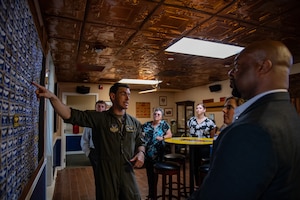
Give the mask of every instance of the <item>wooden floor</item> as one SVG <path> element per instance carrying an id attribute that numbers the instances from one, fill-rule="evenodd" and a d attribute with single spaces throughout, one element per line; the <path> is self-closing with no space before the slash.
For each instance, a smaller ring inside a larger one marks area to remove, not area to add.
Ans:
<path id="1" fill-rule="evenodd" d="M 94 179 L 93 174 L 92 167 L 88 166 L 86 167 L 68 167 L 64 169 L 57 172 L 57 176 L 55 186 L 53 197 L 53 200 L 95 200 L 95 192 Z M 142 199 L 145 200 L 148 193 L 148 186 L 147 182 L 146 169 L 142 168 L 143 169 L 136 169 L 135 171 L 136 177 L 139 187 Z M 161 180 L 159 175 L 158 188 L 158 194 L 161 194 Z M 187 185 L 189 182 L 189 175 L 186 171 L 187 181 Z M 178 192 L 173 191 L 174 195 Z M 185 197 L 180 199 L 186 199 Z M 173 180 L 176 178 L 174 176 Z M 183 177 L 180 178 L 183 180 Z M 187 168 L 188 170 L 188 165 Z"/>

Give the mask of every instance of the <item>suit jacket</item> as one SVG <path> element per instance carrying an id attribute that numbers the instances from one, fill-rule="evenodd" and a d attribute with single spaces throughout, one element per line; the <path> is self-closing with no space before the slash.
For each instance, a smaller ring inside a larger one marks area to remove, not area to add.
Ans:
<path id="1" fill-rule="evenodd" d="M 290 102 L 289 93 L 280 92 L 266 95 L 258 100 L 244 111 L 234 123 L 226 128 L 220 135 L 214 144 L 210 172 L 208 173 L 200 190 L 194 193 L 191 199 L 212 200 L 254 200 L 258 199 L 263 200 L 300 200 L 300 118 L 294 107 Z"/>

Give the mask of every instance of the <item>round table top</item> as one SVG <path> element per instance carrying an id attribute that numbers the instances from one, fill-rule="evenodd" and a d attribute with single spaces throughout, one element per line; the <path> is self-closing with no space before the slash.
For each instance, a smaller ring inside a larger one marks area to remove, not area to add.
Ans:
<path id="1" fill-rule="evenodd" d="M 193 145 L 209 145 L 213 144 L 213 138 L 205 138 L 189 137 L 173 137 L 171 138 L 165 139 L 165 142 L 174 144 L 178 144 Z"/>

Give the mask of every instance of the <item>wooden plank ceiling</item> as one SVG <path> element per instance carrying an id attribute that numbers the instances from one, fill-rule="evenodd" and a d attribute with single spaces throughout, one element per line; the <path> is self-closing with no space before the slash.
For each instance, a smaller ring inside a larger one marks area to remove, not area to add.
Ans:
<path id="1" fill-rule="evenodd" d="M 46 0 L 38 0 L 52 53 L 58 82 L 100 83 L 111 83 L 124 78 L 155 79 L 163 80 L 159 87 L 166 89 L 186 89 L 228 79 L 227 73 L 229 68 L 223 67 L 232 64 L 233 57 L 225 59 L 218 59 L 170 53 L 163 51 L 182 37 L 197 38 L 212 41 L 218 41 L 224 43 L 245 46 L 253 41 L 267 39 L 281 40 L 288 46 L 294 56 L 294 63 L 300 62 L 300 27 L 298 21 L 300 17 L 300 0 L 294 0 Z M 96 52 L 95 48 L 102 49 Z M 146 89 L 139 87 L 135 89 Z"/>

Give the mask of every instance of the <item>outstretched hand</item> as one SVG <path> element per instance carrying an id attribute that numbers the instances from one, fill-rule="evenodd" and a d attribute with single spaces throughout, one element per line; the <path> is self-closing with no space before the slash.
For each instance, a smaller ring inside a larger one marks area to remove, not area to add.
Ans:
<path id="1" fill-rule="evenodd" d="M 41 99 L 39 98 L 44 97 L 50 99 L 52 97 L 53 97 L 54 94 L 48 90 L 44 87 L 34 82 L 31 83 L 38 88 L 37 89 L 35 92 L 38 99 Z"/>
<path id="2" fill-rule="evenodd" d="M 33 85 L 37 87 L 37 89 L 35 92 L 38 99 L 42 98 L 40 97 L 48 98 L 50 101 L 55 111 L 60 116 L 64 119 L 69 119 L 71 116 L 71 111 L 70 107 L 62 103 L 58 97 L 53 93 L 51 92 L 43 86 L 40 85 L 34 82 L 32 82 Z"/>

